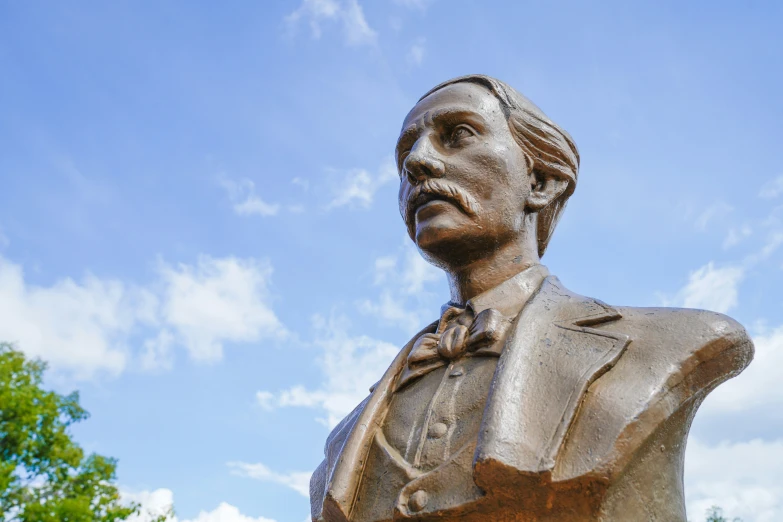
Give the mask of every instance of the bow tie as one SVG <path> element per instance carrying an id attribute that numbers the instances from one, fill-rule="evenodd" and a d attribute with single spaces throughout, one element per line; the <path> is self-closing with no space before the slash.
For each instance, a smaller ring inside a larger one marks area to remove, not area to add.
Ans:
<path id="1" fill-rule="evenodd" d="M 401 388 L 409 382 L 451 362 L 462 357 L 477 356 L 490 356 L 499 357 L 503 347 L 498 341 L 502 339 L 510 324 L 496 309 L 485 309 L 474 317 L 471 308 L 463 309 L 452 307 L 445 311 L 439 322 L 436 332 L 422 334 L 415 342 L 407 359 L 407 363 L 396 388 Z"/>

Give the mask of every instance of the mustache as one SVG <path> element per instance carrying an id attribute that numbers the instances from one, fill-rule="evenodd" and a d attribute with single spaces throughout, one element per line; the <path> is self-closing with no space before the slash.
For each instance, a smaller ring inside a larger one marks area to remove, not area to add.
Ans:
<path id="1" fill-rule="evenodd" d="M 478 213 L 480 206 L 478 202 L 474 197 L 457 185 L 442 179 L 434 178 L 429 178 L 418 185 L 410 192 L 404 203 L 404 215 L 406 222 L 412 222 L 416 209 L 427 202 L 435 200 L 444 200 L 453 203 L 465 213 L 470 216 L 474 216 Z"/>

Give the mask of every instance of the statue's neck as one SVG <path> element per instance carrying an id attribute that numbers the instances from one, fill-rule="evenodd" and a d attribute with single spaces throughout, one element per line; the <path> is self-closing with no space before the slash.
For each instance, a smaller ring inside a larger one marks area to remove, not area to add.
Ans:
<path id="1" fill-rule="evenodd" d="M 451 302 L 455 303 L 464 304 L 470 299 L 495 287 L 526 269 L 540 262 L 536 249 L 515 243 L 492 253 L 492 255 L 477 260 L 466 266 L 451 270 L 447 273 L 451 295 Z"/>

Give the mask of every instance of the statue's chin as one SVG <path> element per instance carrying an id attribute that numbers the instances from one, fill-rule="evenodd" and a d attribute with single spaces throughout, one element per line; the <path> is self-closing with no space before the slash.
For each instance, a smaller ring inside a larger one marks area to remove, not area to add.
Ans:
<path id="1" fill-rule="evenodd" d="M 476 227 L 470 223 L 458 222 L 445 218 L 430 221 L 424 227 L 420 224 L 416 228 L 415 242 L 427 260 L 432 263 L 443 268 L 459 264 L 467 257 L 471 256 L 471 243 L 481 238 L 474 238 Z"/>

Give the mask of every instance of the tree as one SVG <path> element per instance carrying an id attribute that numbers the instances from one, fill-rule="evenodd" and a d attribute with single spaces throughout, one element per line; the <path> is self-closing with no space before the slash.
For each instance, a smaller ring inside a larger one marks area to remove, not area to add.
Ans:
<path id="1" fill-rule="evenodd" d="M 717 506 L 713 506 L 707 510 L 707 518 L 705 522 L 742 522 L 740 518 L 735 518 L 731 520 L 723 516 L 723 509 Z"/>
<path id="2" fill-rule="evenodd" d="M 42 376 L 48 365 L 39 359 L 28 359 L 10 344 L 0 342 L 0 522 L 109 522 L 122 521 L 139 512 L 139 505 L 123 505 L 116 485 L 116 460 L 95 454 L 85 456 L 84 452 L 70 436 L 69 426 L 88 418 L 89 414 L 80 406 L 78 391 L 65 396 L 42 389 Z"/>

